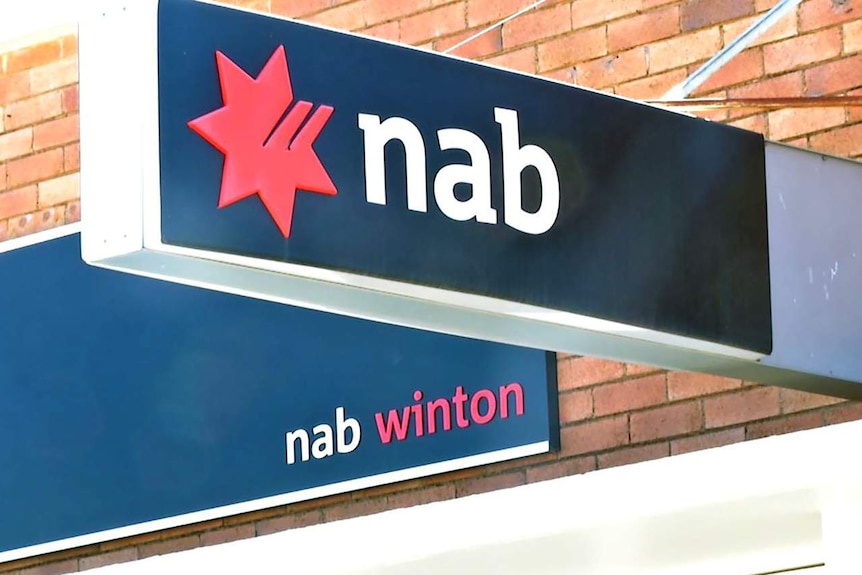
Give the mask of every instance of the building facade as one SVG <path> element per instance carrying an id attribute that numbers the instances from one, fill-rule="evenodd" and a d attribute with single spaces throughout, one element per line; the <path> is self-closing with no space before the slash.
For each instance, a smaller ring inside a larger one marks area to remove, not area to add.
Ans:
<path id="1" fill-rule="evenodd" d="M 27 575 L 69 573 L 396 509 L 442 501 L 787 433 L 862 419 L 862 405 L 848 400 L 702 374 L 676 372 L 588 357 L 557 356 L 561 448 L 558 452 L 269 509 L 0 564 L 0 573 Z M 549 0 L 500 25 L 492 26 L 532 4 L 525 0 L 238 0 L 231 4 L 442 52 L 490 26 L 487 32 L 451 51 L 453 55 L 639 100 L 659 100 L 776 3 L 772 0 Z M 58 32 L 41 32 L 38 38 L 10 38 L 0 59 L 0 242 L 77 222 L 80 212 L 77 33 L 68 28 Z M 862 96 L 862 14 L 858 0 L 805 0 L 710 78 L 691 96 L 726 99 Z M 862 157 L 862 106 L 819 104 L 765 108 L 725 106 L 692 114 L 764 134 L 768 139 L 856 160 Z M 16 11 L 13 6 L 3 6 L 3 13 Z"/>

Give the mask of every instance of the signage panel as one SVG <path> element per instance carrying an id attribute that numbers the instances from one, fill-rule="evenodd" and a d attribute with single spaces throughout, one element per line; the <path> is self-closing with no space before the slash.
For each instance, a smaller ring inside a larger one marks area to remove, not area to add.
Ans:
<path id="1" fill-rule="evenodd" d="M 163 0 L 107 7 L 84 28 L 81 42 L 83 146 L 84 258 L 91 263 L 232 292 L 377 320 L 482 338 L 607 356 L 611 341 L 636 350 L 626 359 L 663 363 L 650 344 L 709 352 L 712 356 L 755 359 L 770 353 L 772 343 L 763 138 L 759 135 L 575 87 L 280 18 L 194 0 Z M 124 101 L 122 114 L 133 114 L 145 145 L 137 165 L 115 155 L 119 140 L 138 143 L 111 119 L 118 91 L 118 72 L 126 99 L 134 84 L 135 112 Z M 125 65 L 118 65 L 111 43 L 123 43 Z"/>
<path id="2" fill-rule="evenodd" d="M 5 325 L 0 337 L 0 562 L 207 519 L 548 451 L 558 446 L 554 354 L 359 320 L 101 270 L 81 263 L 78 235 L 69 236 L 0 254 L 0 274 L 16 279 L 0 283 L 0 311 Z"/>

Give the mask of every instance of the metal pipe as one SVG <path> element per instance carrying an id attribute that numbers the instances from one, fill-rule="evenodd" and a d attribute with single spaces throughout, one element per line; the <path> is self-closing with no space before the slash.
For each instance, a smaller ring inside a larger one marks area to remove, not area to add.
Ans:
<path id="1" fill-rule="evenodd" d="M 769 109 L 794 108 L 851 107 L 862 106 L 862 96 L 833 96 L 829 97 L 782 97 L 760 98 L 704 98 L 673 100 L 646 100 L 645 103 L 661 106 L 703 110 L 729 108 L 754 108 Z"/>
<path id="2" fill-rule="evenodd" d="M 718 70 L 747 47 L 757 38 L 788 12 L 795 8 L 802 0 L 781 0 L 735 39 L 721 50 L 694 72 L 684 81 L 670 90 L 663 96 L 662 100 L 680 100 L 684 99 L 713 75 Z"/>
<path id="3" fill-rule="evenodd" d="M 450 53 L 492 30 L 538 7 L 546 2 L 548 0 L 537 0 L 536 2 L 489 26 L 468 37 L 443 51 L 441 53 Z"/>

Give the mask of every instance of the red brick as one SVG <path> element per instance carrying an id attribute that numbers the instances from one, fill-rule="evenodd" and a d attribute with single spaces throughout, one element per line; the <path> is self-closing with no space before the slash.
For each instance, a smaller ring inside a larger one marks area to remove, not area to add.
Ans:
<path id="1" fill-rule="evenodd" d="M 526 6 L 523 0 L 472 0 L 468 2 L 467 15 L 467 22 L 468 26 L 473 27 L 492 24 L 518 12 Z"/>
<path id="2" fill-rule="evenodd" d="M 668 442 L 626 448 L 599 455 L 597 464 L 599 469 L 603 469 L 659 459 L 670 455 L 670 450 Z"/>
<path id="3" fill-rule="evenodd" d="M 446 52 L 464 58 L 472 59 L 486 57 L 494 54 L 498 52 L 502 49 L 502 30 L 497 27 L 471 40 L 467 43 L 452 51 L 449 51 L 452 47 L 476 33 L 478 30 L 470 30 L 442 39 L 437 40 L 433 43 L 434 49 L 441 52 Z"/>
<path id="4" fill-rule="evenodd" d="M 296 0 L 271 0 L 271 13 L 294 18 L 301 16 L 309 15 L 333 6 L 337 3 L 336 0 L 303 0 L 301 3 Z"/>
<path id="5" fill-rule="evenodd" d="M 597 469 L 597 464 L 595 456 L 582 457 L 565 459 L 548 464 L 526 468 L 526 477 L 527 483 L 532 483 L 587 473 Z"/>
<path id="6" fill-rule="evenodd" d="M 784 40 L 764 47 L 764 67 L 767 74 L 773 74 L 801 67 L 835 57 L 841 52 L 842 46 L 841 32 L 839 28 L 833 28 Z"/>
<path id="7" fill-rule="evenodd" d="M 593 390 L 594 404 L 594 411 L 596 416 L 600 416 L 628 411 L 662 403 L 667 400 L 667 389 L 665 373 L 652 376 L 599 386 Z"/>
<path id="8" fill-rule="evenodd" d="M 670 446 L 672 455 L 677 455 L 685 453 L 723 446 L 745 441 L 745 427 L 739 427 L 730 429 L 683 438 L 672 440 Z"/>
<path id="9" fill-rule="evenodd" d="M 106 553 L 80 558 L 79 562 L 81 571 L 133 561 L 138 560 L 137 548 L 131 547 Z"/>
<path id="10" fill-rule="evenodd" d="M 76 143 L 64 147 L 63 153 L 64 155 L 64 172 L 78 171 L 80 166 L 80 147 L 78 143 Z"/>
<path id="11" fill-rule="evenodd" d="M 24 156 L 32 152 L 33 146 L 33 131 L 30 127 L 16 131 L 0 134 L 0 161 L 4 161 L 13 158 Z"/>
<path id="12" fill-rule="evenodd" d="M 859 11 L 854 11 L 854 0 L 820 0 L 803 2 L 799 9 L 799 20 L 800 30 L 804 32 L 827 27 L 840 23 L 859 18 Z M 855 1 L 858 8 L 858 0 Z"/>
<path id="13" fill-rule="evenodd" d="M 79 139 L 79 118 L 76 113 L 75 115 L 69 116 L 37 125 L 33 129 L 33 146 L 35 150 L 40 150 L 60 145 L 74 142 Z"/>
<path id="14" fill-rule="evenodd" d="M 17 572 L 13 575 L 59 575 L 76 572 L 78 571 L 78 559 L 67 559 L 67 560 L 40 565 L 34 567 L 23 569 Z"/>
<path id="15" fill-rule="evenodd" d="M 753 48 L 798 35 L 797 20 L 793 15 L 786 15 L 776 22 L 768 29 L 763 32 L 761 36 L 753 40 L 749 46 Z M 724 44 L 727 45 L 738 37 L 756 21 L 762 16 L 758 15 L 749 18 L 745 18 L 723 24 L 722 28 L 724 40 Z"/>
<path id="16" fill-rule="evenodd" d="M 845 109 L 831 107 L 829 108 L 805 108 L 801 109 L 795 108 L 783 109 L 769 113 L 770 138 L 774 140 L 783 140 L 796 138 L 801 135 L 820 131 L 843 124 L 845 120 Z"/>
<path id="17" fill-rule="evenodd" d="M 555 36 L 571 31 L 571 6 L 566 3 L 543 9 L 534 10 L 504 24 L 502 37 L 504 48 L 509 48 Z"/>
<path id="18" fill-rule="evenodd" d="M 388 0 L 366 0 L 364 3 L 364 9 L 366 16 L 368 25 L 403 17 L 414 14 L 431 7 L 431 0 L 400 0 L 396 1 Z"/>
<path id="19" fill-rule="evenodd" d="M 723 427 L 767 418 L 778 415 L 780 411 L 778 389 L 773 387 L 756 387 L 724 395 L 704 398 L 703 403 L 706 428 Z"/>
<path id="20" fill-rule="evenodd" d="M 55 62 L 30 70 L 30 84 L 32 92 L 35 94 L 46 92 L 65 86 L 76 84 L 78 80 L 78 62 L 76 57 Z"/>
<path id="21" fill-rule="evenodd" d="M 205 532 L 200 535 L 202 546 L 216 545 L 229 542 L 252 538 L 256 536 L 255 525 L 252 523 L 227 527 Z"/>
<path id="22" fill-rule="evenodd" d="M 535 46 L 530 46 L 490 58 L 486 62 L 493 65 L 508 69 L 515 70 L 532 74 L 536 73 L 536 50 Z"/>
<path id="23" fill-rule="evenodd" d="M 456 486 L 456 496 L 461 497 L 524 485 L 526 482 L 526 474 L 524 470 L 520 470 L 513 472 L 497 475 L 482 477 L 466 480 Z"/>
<path id="24" fill-rule="evenodd" d="M 762 77 L 764 72 L 763 63 L 763 55 L 761 47 L 744 51 L 731 60 L 714 74 L 694 92 L 694 96 L 700 95 Z M 694 72 L 694 66 L 689 72 Z"/>
<path id="25" fill-rule="evenodd" d="M 638 375 L 642 375 L 659 371 L 667 371 L 663 368 L 654 366 L 637 364 L 625 364 L 625 372 L 627 376 Z"/>
<path id="26" fill-rule="evenodd" d="M 576 74 L 574 68 L 567 67 L 556 70 L 543 72 L 540 75 L 545 78 L 571 85 L 575 83 Z"/>
<path id="27" fill-rule="evenodd" d="M 604 27 L 598 27 L 576 32 L 538 45 L 538 68 L 540 72 L 577 64 L 607 54 L 606 31 Z"/>
<path id="28" fill-rule="evenodd" d="M 728 122 L 728 124 L 738 128 L 766 135 L 768 130 L 767 115 L 765 114 L 758 114 Z"/>
<path id="29" fill-rule="evenodd" d="M 819 411 L 813 411 L 788 416 L 763 422 L 747 424 L 747 439 L 757 439 L 765 437 L 820 427 L 824 425 L 823 413 Z"/>
<path id="30" fill-rule="evenodd" d="M 616 93 L 622 96 L 633 99 L 641 99 L 645 100 L 659 98 L 669 90 L 680 83 L 684 81 L 687 75 L 686 70 L 681 68 L 660 74 L 653 74 L 642 79 L 636 80 L 619 85 L 616 89 Z"/>
<path id="31" fill-rule="evenodd" d="M 840 156 L 851 157 L 859 155 L 862 151 L 862 124 L 855 125 L 838 129 L 811 137 L 809 141 L 812 149 L 823 152 Z"/>
<path id="32" fill-rule="evenodd" d="M 381 39 L 397 42 L 400 38 L 400 25 L 398 21 L 391 21 L 367 28 L 362 30 L 361 33 L 365 35 Z"/>
<path id="33" fill-rule="evenodd" d="M 351 31 L 363 28 L 372 22 L 366 22 L 363 2 L 353 2 L 353 3 L 337 6 L 331 9 L 320 12 L 309 17 L 308 21 L 338 29 Z"/>
<path id="34" fill-rule="evenodd" d="M 76 34 L 70 34 L 60 39 L 61 45 L 61 53 L 63 58 L 67 58 L 71 56 L 76 56 L 78 53 L 78 39 Z"/>
<path id="35" fill-rule="evenodd" d="M 466 6 L 464 2 L 450 4 L 400 20 L 400 37 L 402 42 L 410 44 L 416 44 L 423 41 L 448 35 L 465 29 L 465 18 Z"/>
<path id="36" fill-rule="evenodd" d="M 699 401 L 690 401 L 661 407 L 631 414 L 630 418 L 631 442 L 643 442 L 661 438 L 670 438 L 674 436 L 686 434 L 702 429 L 703 415 L 702 408 Z"/>
<path id="37" fill-rule="evenodd" d="M 63 89 L 61 97 L 63 113 L 67 113 L 77 112 L 79 108 L 79 88 L 77 84 Z"/>
<path id="38" fill-rule="evenodd" d="M 655 73 L 689 64 L 710 58 L 721 48 L 721 34 L 719 28 L 709 28 L 697 32 L 681 35 L 649 45 L 649 69 L 651 73 Z"/>
<path id="39" fill-rule="evenodd" d="M 223 0 L 223 3 L 240 7 L 251 10 L 266 12 L 269 4 L 269 0 Z"/>
<path id="40" fill-rule="evenodd" d="M 388 503 L 385 497 L 381 497 L 374 499 L 365 499 L 336 505 L 323 509 L 323 518 L 325 522 L 334 521 L 375 514 L 386 511 L 388 507 Z"/>
<path id="41" fill-rule="evenodd" d="M 322 510 L 316 509 L 298 513 L 294 513 L 277 517 L 261 520 L 256 522 L 256 534 L 260 536 L 313 525 L 318 524 L 323 522 L 323 515 Z"/>
<path id="42" fill-rule="evenodd" d="M 7 179 L 9 187 L 16 187 L 28 183 L 49 179 L 58 175 L 63 172 L 63 159 L 64 155 L 62 149 L 53 149 L 47 151 L 11 161 L 7 165 Z"/>
<path id="43" fill-rule="evenodd" d="M 862 86 L 862 54 L 832 62 L 808 69 L 804 72 L 806 88 L 806 95 L 813 96 L 841 93 Z"/>
<path id="44" fill-rule="evenodd" d="M 786 97 L 789 95 L 801 95 L 803 88 L 803 75 L 801 71 L 791 73 L 763 80 L 741 87 L 729 90 L 728 96 L 734 98 L 754 98 L 777 97 Z"/>
<path id="45" fill-rule="evenodd" d="M 6 164 L 0 162 L 0 191 L 6 190 Z"/>
<path id="46" fill-rule="evenodd" d="M 669 372 L 667 377 L 668 381 L 668 395 L 671 400 L 676 400 L 702 396 L 742 387 L 742 381 L 738 379 L 732 379 L 706 374 L 690 372 Z"/>
<path id="47" fill-rule="evenodd" d="M 596 24 L 606 23 L 619 18 L 637 13 L 644 8 L 644 0 L 575 0 L 572 4 L 572 22 L 575 29 L 592 26 Z"/>
<path id="48" fill-rule="evenodd" d="M 76 222 L 80 221 L 80 201 L 76 201 L 70 202 L 65 206 L 65 223 L 67 224 Z"/>
<path id="49" fill-rule="evenodd" d="M 176 538 L 158 541 L 138 546 L 139 559 L 193 549 L 201 546 L 201 540 L 199 535 L 195 534 Z"/>
<path id="50" fill-rule="evenodd" d="M 32 213 L 30 213 L 17 217 L 13 218 L 7 221 L 7 239 L 12 239 L 36 233 L 38 221 Z"/>
<path id="51" fill-rule="evenodd" d="M 754 14 L 755 8 L 753 0 L 688 0 L 682 4 L 680 19 L 681 29 L 687 31 L 708 26 Z"/>
<path id="52" fill-rule="evenodd" d="M 9 238 L 8 221 L 4 220 L 0 220 L 0 242 L 6 241 Z"/>
<path id="53" fill-rule="evenodd" d="M 746 117 L 758 114 L 762 114 L 764 112 L 763 108 L 731 108 L 727 110 L 727 123 Z M 746 384 L 743 381 L 743 388 Z M 723 96 L 713 96 L 716 97 L 725 97 Z"/>
<path id="54" fill-rule="evenodd" d="M 808 148 L 808 137 L 802 137 L 792 140 L 788 140 L 782 143 L 789 145 L 802 148 Z"/>
<path id="55" fill-rule="evenodd" d="M 607 28 L 609 52 L 614 53 L 630 48 L 673 36 L 680 32 L 679 21 L 679 6 L 669 6 L 660 9 L 610 23 Z"/>
<path id="56" fill-rule="evenodd" d="M 32 94 L 30 87 L 30 73 L 25 71 L 17 73 L 0 75 L 0 104 L 4 104 L 26 98 Z"/>
<path id="57" fill-rule="evenodd" d="M 698 109 L 692 111 L 692 115 L 715 122 L 721 122 L 723 123 L 727 121 L 729 116 L 727 109 L 713 109 L 697 110 Z M 725 97 L 723 93 L 720 97 Z"/>
<path id="58" fill-rule="evenodd" d="M 558 389 L 563 390 L 574 389 L 622 378 L 625 372 L 623 364 L 607 360 L 589 357 L 578 357 L 564 360 L 558 363 Z"/>
<path id="59" fill-rule="evenodd" d="M 38 190 L 39 206 L 44 207 L 57 205 L 76 200 L 80 197 L 80 178 L 78 173 L 75 173 L 48 180 L 38 182 Z"/>
<path id="60" fill-rule="evenodd" d="M 42 231 L 60 226 L 66 223 L 65 212 L 65 206 L 59 205 L 61 206 L 53 206 L 49 208 L 40 210 L 34 214 L 35 226 L 36 231 Z"/>
<path id="61" fill-rule="evenodd" d="M 784 388 L 780 390 L 780 397 L 782 413 L 790 413 L 819 408 L 847 401 L 845 399 Z"/>
<path id="62" fill-rule="evenodd" d="M 0 192 L 0 219 L 5 219 L 24 214 L 34 211 L 37 207 L 37 202 L 38 194 L 36 185 L 32 185 L 26 187 Z"/>
<path id="63" fill-rule="evenodd" d="M 843 405 L 840 405 L 828 408 L 824 410 L 824 420 L 827 425 L 856 421 L 862 419 L 862 403 L 858 402 L 854 402 Z"/>
<path id="64" fill-rule="evenodd" d="M 593 410 L 593 405 L 592 394 L 589 389 L 563 393 L 559 397 L 559 416 L 561 424 L 571 423 L 587 419 L 592 416 Z"/>
<path id="65" fill-rule="evenodd" d="M 646 52 L 644 48 L 639 47 L 626 51 L 579 64 L 575 67 L 577 84 L 582 86 L 599 89 L 623 83 L 646 75 L 647 69 Z M 649 367 L 648 372 L 656 369 Z"/>
<path id="66" fill-rule="evenodd" d="M 602 451 L 626 445 L 629 441 L 628 416 L 625 414 L 591 421 L 578 425 L 561 428 L 561 452 L 562 456 L 580 455 Z"/>
<path id="67" fill-rule="evenodd" d="M 456 488 L 454 484 L 449 483 L 447 484 L 438 485 L 396 493 L 388 496 L 388 504 L 391 509 L 403 508 L 428 504 L 434 502 L 448 500 L 452 499 L 456 497 Z"/>
<path id="68" fill-rule="evenodd" d="M 29 69 L 47 64 L 62 58 L 62 42 L 59 40 L 52 41 L 27 47 L 7 54 L 6 67 L 6 72 L 10 73 Z"/>
<path id="69" fill-rule="evenodd" d="M 843 27 L 843 32 L 842 34 L 844 43 L 843 48 L 845 54 L 848 54 L 862 51 L 862 19 L 845 24 Z"/>
<path id="70" fill-rule="evenodd" d="M 60 92 L 51 92 L 11 103 L 6 106 L 5 126 L 7 130 L 14 129 L 47 120 L 60 115 L 63 110 Z"/>

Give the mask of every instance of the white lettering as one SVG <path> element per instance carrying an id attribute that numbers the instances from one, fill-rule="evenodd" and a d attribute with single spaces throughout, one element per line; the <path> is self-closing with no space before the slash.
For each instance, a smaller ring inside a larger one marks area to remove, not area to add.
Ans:
<path id="1" fill-rule="evenodd" d="M 504 213 L 505 224 L 528 234 L 541 234 L 549 231 L 556 221 L 559 212 L 560 194 L 558 174 L 552 159 L 546 151 L 535 145 L 520 146 L 518 119 L 517 111 L 501 108 L 495 108 L 495 120 L 501 125 L 503 157 Z M 522 203 L 521 174 L 528 165 L 537 168 L 540 177 L 542 197 L 539 209 L 534 213 L 524 211 Z"/>
<path id="2" fill-rule="evenodd" d="M 367 202 L 386 206 L 385 169 L 385 145 L 392 140 L 399 140 L 404 147 L 406 163 L 407 204 L 409 209 L 414 211 L 427 212 L 427 202 L 425 152 L 424 141 L 417 127 L 406 119 L 395 117 L 389 118 L 381 123 L 379 116 L 359 113 L 358 124 L 364 135 L 366 192 Z"/>
<path id="3" fill-rule="evenodd" d="M 343 407 L 337 407 L 336 412 L 337 446 L 338 453 L 349 453 L 355 450 L 359 445 L 361 438 L 361 429 L 358 421 L 354 418 L 349 418 L 345 419 L 345 411 Z M 351 436 L 349 443 L 346 439 L 346 433 L 349 428 Z"/>
<path id="4" fill-rule="evenodd" d="M 315 438 L 311 448 L 312 454 L 315 459 L 321 459 L 334 454 L 333 437 L 333 432 L 332 427 L 326 424 L 321 424 L 314 427 L 312 430 L 315 435 Z"/>
<path id="5" fill-rule="evenodd" d="M 285 439 L 286 443 L 286 454 L 287 464 L 295 464 L 295 444 L 298 439 L 299 441 L 301 456 L 301 461 L 309 461 L 309 436 L 307 432 L 301 428 L 295 431 L 286 433 Z"/>
<path id="6" fill-rule="evenodd" d="M 309 432 L 301 428 L 285 434 L 286 450 L 286 460 L 288 465 L 294 464 L 297 459 L 297 443 L 299 451 L 299 459 L 304 462 L 309 460 L 312 455 L 316 459 L 321 459 L 332 456 L 336 453 L 351 453 L 359 446 L 361 439 L 361 427 L 358 420 L 346 416 L 344 407 L 336 407 L 335 412 L 335 419 L 334 426 L 326 423 L 320 423 L 312 428 L 313 442 L 310 442 Z"/>
<path id="7" fill-rule="evenodd" d="M 471 164 L 454 164 L 443 166 L 436 175 L 434 182 L 434 194 L 438 206 L 445 215 L 454 220 L 465 221 L 475 218 L 479 222 L 493 224 L 497 224 L 497 215 L 491 204 L 490 160 L 488 151 L 482 140 L 476 135 L 468 131 L 454 128 L 438 130 L 438 139 L 441 150 L 460 149 L 465 150 L 470 156 Z M 471 198 L 461 201 L 455 195 L 455 186 L 460 183 L 470 184 L 472 188 Z"/>

